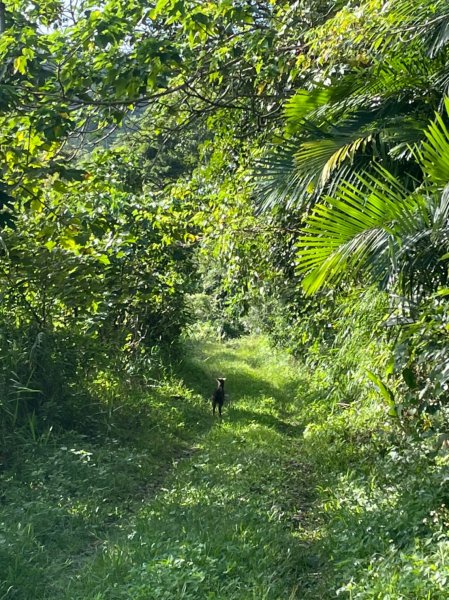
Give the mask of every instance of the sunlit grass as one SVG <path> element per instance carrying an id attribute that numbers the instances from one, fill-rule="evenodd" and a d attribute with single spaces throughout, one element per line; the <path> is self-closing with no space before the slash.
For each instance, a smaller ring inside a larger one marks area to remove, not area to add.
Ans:
<path id="1" fill-rule="evenodd" d="M 3 489 L 0 507 L 0 564 L 2 569 L 1 594 L 5 599 L 92 600 L 212 599 L 219 600 L 329 600 L 336 597 L 358 599 L 446 599 L 449 558 L 447 531 L 449 524 L 448 460 L 443 456 L 431 460 L 414 441 L 400 436 L 372 389 L 348 402 L 335 401 L 330 392 L 332 384 L 321 367 L 313 371 L 272 349 L 264 338 L 247 338 L 225 344 L 189 345 L 184 360 L 159 387 L 132 393 L 121 415 L 123 419 L 107 437 L 91 439 L 73 433 L 38 444 L 24 444 L 21 455 L 2 474 Z M 212 416 L 210 400 L 216 376 L 225 376 L 227 398 L 222 419 Z"/>
<path id="2" fill-rule="evenodd" d="M 88 561 L 65 598 L 110 598 L 283 598 L 296 597 L 299 578 L 307 559 L 303 546 L 297 543 L 295 522 L 291 517 L 299 510 L 295 497 L 299 474 L 288 464 L 301 433 L 299 428 L 286 436 L 285 412 L 293 401 L 288 386 L 295 374 L 289 358 L 278 361 L 264 340 L 249 342 L 245 340 L 238 344 L 208 345 L 182 366 L 185 380 L 195 382 L 206 399 L 213 388 L 214 376 L 223 375 L 227 377 L 226 390 L 231 402 L 225 405 L 223 421 L 211 417 L 209 404 L 205 404 L 211 428 L 198 444 L 192 458 L 175 462 L 171 474 L 154 500 L 142 507 L 123 534 L 108 542 L 92 561 Z"/>
<path id="3" fill-rule="evenodd" d="M 297 543 L 296 523 L 292 517 L 298 510 L 295 481 L 303 475 L 292 468 L 289 462 L 301 435 L 301 428 L 292 418 L 297 375 L 289 358 L 272 350 L 264 339 L 226 344 L 207 344 L 186 349 L 187 359 L 174 370 L 169 380 L 146 394 L 136 394 L 114 403 L 123 413 L 123 430 L 105 439 L 88 439 L 71 433 L 37 448 L 25 446 L 25 454 L 10 473 L 8 501 L 3 508 L 9 547 L 0 546 L 2 563 L 9 567 L 1 589 L 5 597 L 74 599 L 155 598 L 294 598 L 305 559 L 304 548 Z M 216 376 L 225 375 L 227 398 L 222 421 L 212 417 L 209 400 Z M 22 485 L 27 489 L 25 496 L 27 512 L 20 511 L 18 499 Z M 126 428 L 138 425 L 134 441 Z"/>

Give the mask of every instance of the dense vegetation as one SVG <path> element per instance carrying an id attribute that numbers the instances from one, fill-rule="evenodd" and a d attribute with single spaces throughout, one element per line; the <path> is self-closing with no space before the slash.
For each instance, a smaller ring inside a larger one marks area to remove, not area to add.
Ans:
<path id="1" fill-rule="evenodd" d="M 443 598 L 447 572 L 447 447 L 449 436 L 448 260 L 449 256 L 449 10 L 445 1 L 241 0 L 161 0 L 148 4 L 138 0 L 0 1 L 0 158 L 0 475 L 2 479 L 0 551 L 1 598 L 232 597 Z M 236 402 L 223 429 L 211 430 L 205 398 L 223 369 Z M 221 510 L 220 488 L 232 506 L 214 540 L 206 538 Z M 267 336 L 280 354 L 267 349 L 265 336 L 225 346 L 216 345 L 248 334 Z M 250 546 L 265 547 L 267 554 L 247 563 Z M 170 463 L 182 458 L 178 472 L 167 474 Z M 189 528 L 173 517 L 178 510 L 189 520 Z M 189 457 L 194 444 L 201 448 L 201 458 Z M 233 537 L 226 534 L 237 522 L 242 529 Z M 232 488 L 232 476 L 243 472 L 242 481 Z M 153 497 L 166 478 L 170 485 Z"/>

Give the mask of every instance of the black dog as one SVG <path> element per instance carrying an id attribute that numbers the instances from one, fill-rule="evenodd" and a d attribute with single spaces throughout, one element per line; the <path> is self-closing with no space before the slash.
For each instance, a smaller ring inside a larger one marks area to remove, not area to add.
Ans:
<path id="1" fill-rule="evenodd" d="M 216 406 L 218 405 L 219 415 L 221 418 L 222 414 L 222 408 L 224 401 L 225 397 L 224 388 L 224 383 L 227 378 L 218 378 L 217 380 L 218 386 L 212 395 L 212 399 L 213 415 L 215 415 Z"/>

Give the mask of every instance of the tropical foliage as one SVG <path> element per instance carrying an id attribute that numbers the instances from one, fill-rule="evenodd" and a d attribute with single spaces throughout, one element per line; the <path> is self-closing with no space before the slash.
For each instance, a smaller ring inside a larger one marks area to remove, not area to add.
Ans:
<path id="1" fill-rule="evenodd" d="M 89 502 L 103 503 L 98 487 L 85 507 L 72 505 L 69 492 L 59 479 L 65 464 L 72 470 L 74 458 L 57 451 L 60 438 L 113 448 L 122 440 L 150 478 L 151 465 L 142 458 L 140 444 L 154 444 L 154 461 L 159 448 L 167 448 L 166 464 L 194 439 L 185 429 L 203 433 L 206 421 L 201 401 L 202 381 L 213 373 L 195 366 L 189 373 L 187 338 L 223 340 L 249 333 L 269 333 L 272 343 L 289 350 L 303 366 L 292 376 L 285 356 L 282 402 L 277 406 L 276 367 L 271 368 L 272 384 L 254 373 L 264 365 L 258 349 L 237 368 L 229 357 L 222 362 L 235 374 L 249 369 L 245 409 L 233 414 L 245 421 L 244 435 L 261 436 L 253 443 L 277 484 L 265 437 L 274 439 L 283 458 L 288 444 L 283 436 L 299 437 L 311 470 L 322 460 L 333 492 L 316 489 L 332 524 L 317 527 L 346 565 L 355 565 L 340 525 L 373 488 L 378 527 L 371 554 L 362 552 L 366 527 L 353 529 L 356 551 L 364 557 L 354 577 L 346 568 L 332 591 L 355 598 L 383 597 L 376 580 L 380 550 L 396 565 L 389 538 L 405 545 L 403 517 L 396 519 L 398 532 L 385 533 L 385 506 L 393 507 L 373 482 L 376 476 L 392 485 L 383 469 L 396 461 L 418 465 L 424 481 L 434 482 L 441 473 L 449 428 L 448 312 L 449 208 L 449 14 L 446 0 L 331 0 L 219 0 L 211 3 L 192 0 L 69 0 L 8 0 L 0 3 L 0 441 L 0 465 L 20 465 L 20 444 L 26 444 L 26 461 L 32 461 L 32 447 L 55 446 L 44 454 L 59 463 L 55 471 L 68 513 L 89 514 L 86 523 L 99 536 Z M 415 524 L 416 552 L 423 553 L 424 539 L 434 548 L 441 529 L 416 524 L 444 495 L 443 484 L 414 511 L 411 495 L 396 488 Z M 202 549 L 190 580 L 171 578 L 172 567 L 155 572 L 172 595 L 208 594 Z M 391 567 L 390 597 L 440 597 L 441 581 L 407 582 Z M 129 539 L 130 556 L 110 570 L 116 577 L 147 551 Z M 250 416 L 254 381 L 264 386 L 264 408 Z M 21 597 L 14 578 L 22 578 L 26 569 L 9 570 L 8 586 L 0 594 Z M 393 471 L 419 495 L 419 480 L 396 465 Z M 117 486 L 142 498 L 143 478 L 134 473 L 130 486 Z M 133 577 L 148 595 L 146 569 L 132 565 Z M 253 590 L 265 588 L 283 598 L 282 585 L 262 579 Z M 204 462 L 190 474 L 205 495 Z M 220 597 L 238 597 L 224 588 L 217 569 L 212 574 Z M 239 586 L 247 579 L 239 566 L 215 562 L 234 573 Z M 342 488 L 352 486 L 351 508 L 345 513 Z M 251 432 L 253 419 L 263 419 L 269 431 Z M 40 541 L 29 532 L 26 547 L 34 566 L 32 547 Z M 239 501 L 259 484 L 243 485 Z M 358 464 L 357 445 L 361 435 L 361 453 L 365 466 Z M 288 597 L 297 597 L 290 573 Z M 184 368 L 192 389 L 180 381 Z M 271 351 L 258 338 L 266 360 Z M 95 587 L 98 600 L 110 592 Z M 115 549 L 103 553 L 113 563 Z M 339 482 L 330 473 L 346 472 Z M 35 471 L 27 466 L 32 488 Z M 39 591 L 44 598 L 50 577 Z M 193 504 L 196 491 L 185 495 Z"/>

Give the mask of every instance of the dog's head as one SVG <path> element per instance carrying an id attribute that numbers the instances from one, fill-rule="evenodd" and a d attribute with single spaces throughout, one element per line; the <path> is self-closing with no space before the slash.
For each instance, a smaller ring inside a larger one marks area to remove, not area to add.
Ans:
<path id="1" fill-rule="evenodd" d="M 220 386 L 223 386 L 225 381 L 226 381 L 226 378 L 222 377 L 221 378 L 217 378 L 217 382 L 218 382 Z"/>

